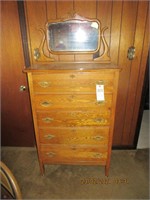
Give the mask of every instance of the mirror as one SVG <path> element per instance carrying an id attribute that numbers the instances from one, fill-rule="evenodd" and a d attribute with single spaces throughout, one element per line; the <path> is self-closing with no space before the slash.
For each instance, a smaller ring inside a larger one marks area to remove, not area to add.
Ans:
<path id="1" fill-rule="evenodd" d="M 94 53 L 98 51 L 100 44 L 100 24 L 98 20 L 87 20 L 71 19 L 69 20 L 63 21 L 50 23 L 49 21 L 47 24 L 47 43 L 49 51 L 55 54 L 64 53 Z"/>

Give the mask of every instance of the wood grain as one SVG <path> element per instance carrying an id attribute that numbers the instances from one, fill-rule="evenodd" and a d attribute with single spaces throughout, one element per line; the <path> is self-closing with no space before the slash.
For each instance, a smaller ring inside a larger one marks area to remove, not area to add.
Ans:
<path id="1" fill-rule="evenodd" d="M 117 64 L 118 64 L 118 57 L 119 53 L 120 41 L 121 33 L 120 35 L 121 28 L 122 12 L 123 2 L 121 1 L 113 1 L 112 8 L 112 17 L 111 22 L 112 20 L 111 28 L 110 49 L 111 62 Z"/>
<path id="2" fill-rule="evenodd" d="M 46 1 L 46 6 L 47 20 L 49 21 L 57 19 L 57 8 L 56 1 L 54 0 L 55 1 L 50 0 L 52 1 Z"/>
<path id="3" fill-rule="evenodd" d="M 40 72 L 31 68 L 25 70 L 28 74 L 33 115 L 39 159 L 42 174 L 44 171 L 44 163 L 61 164 L 78 164 L 82 163 L 87 164 L 97 164 L 106 165 L 106 169 L 105 174 L 108 175 L 110 164 L 110 159 L 114 126 L 115 111 L 117 92 L 119 70 L 115 68 L 113 69 L 105 69 L 101 68 L 90 71 L 85 71 L 79 72 L 73 69 L 68 70 L 67 66 L 61 70 L 48 70 Z M 96 103 L 96 94 L 95 85 L 99 79 L 104 82 L 105 92 L 104 91 L 105 101 L 101 104 Z M 111 94 L 108 89 L 111 85 Z M 41 89 L 40 87 L 41 81 L 43 82 Z M 87 95 L 87 87 L 90 92 Z M 76 90 L 79 92 L 76 95 Z"/>
<path id="4" fill-rule="evenodd" d="M 44 29 L 47 21 L 46 9 L 46 5 L 45 1 L 25 1 L 26 15 L 26 19 L 28 26 L 28 32 L 29 44 L 30 52 L 31 64 L 38 62 L 34 59 L 34 49 L 38 48 L 40 47 L 43 36 L 41 32 L 40 33 L 40 29 Z"/>
<path id="5" fill-rule="evenodd" d="M 111 26 L 112 10 L 112 1 L 97 1 L 97 19 L 99 19 L 101 23 L 101 29 L 105 27 L 109 27 L 108 28 L 105 32 L 105 36 L 108 46 L 110 46 L 110 38 Z M 104 48 L 101 44 L 100 52 L 102 53 L 104 49 Z M 110 52 L 109 53 L 110 55 Z"/>
<path id="6" fill-rule="evenodd" d="M 87 2 L 86 2 L 82 0 L 83 1 L 79 0 L 81 1 L 74 1 L 74 8 L 75 12 L 84 17 L 89 18 L 96 18 L 96 0 L 90 0 Z"/>
<path id="7" fill-rule="evenodd" d="M 39 132 L 40 142 L 43 144 L 74 144 L 79 145 L 83 144 L 88 145 L 107 145 L 108 143 L 109 127 L 96 127 L 74 128 L 67 128 L 53 127 L 51 128 L 39 128 Z"/>
<path id="8" fill-rule="evenodd" d="M 57 12 L 57 19 L 62 19 L 67 18 L 72 12 L 73 14 L 73 0 L 65 1 L 67 0 L 56 0 Z"/>
<path id="9" fill-rule="evenodd" d="M 136 93 L 138 85 L 138 80 L 140 72 L 141 62 L 141 56 L 143 48 L 143 44 L 144 43 L 140 42 L 144 40 L 145 24 L 146 22 L 147 12 L 148 2 L 144 1 L 146 2 L 139 2 L 137 14 L 137 22 L 135 30 L 135 34 L 134 45 L 136 49 L 136 55 L 133 61 L 132 60 L 131 68 L 128 93 L 128 100 L 126 106 L 126 112 L 124 125 L 123 136 L 123 144 L 125 145 L 129 144 L 129 138 L 131 127 L 132 122 L 133 120 L 133 116 L 134 106 L 130 106 L 133 105 L 134 105 L 135 100 L 137 93 Z M 131 144 L 134 142 L 132 141 L 130 144 Z"/>
<path id="10" fill-rule="evenodd" d="M 87 72 L 72 73 L 70 72 L 71 73 L 52 74 L 48 74 L 34 75 L 33 78 L 34 85 L 34 89 L 33 89 L 35 93 L 53 93 L 53 94 L 57 93 L 61 94 L 62 93 L 83 93 L 81 92 L 88 93 L 95 93 L 96 85 L 98 83 L 102 83 L 100 82 L 101 80 L 103 85 L 104 84 L 106 94 L 107 92 L 110 93 L 111 93 L 113 89 L 113 74 L 109 73 L 108 74 L 104 73 L 93 73 L 93 76 L 91 76 L 91 74 Z M 46 86 L 42 86 L 43 82 L 44 83 L 48 84 Z"/>
<path id="11" fill-rule="evenodd" d="M 71 94 L 67 95 L 61 94 L 54 94 L 50 95 L 36 95 L 34 96 L 34 100 L 36 105 L 36 109 L 39 110 L 46 111 L 56 109 L 62 110 L 73 109 L 78 109 L 83 110 L 87 108 L 102 110 L 111 109 L 112 101 L 112 95 L 110 94 L 105 94 L 105 100 L 100 102 L 96 100 L 96 96 L 95 94 L 91 95 L 84 94 Z"/>
<path id="12" fill-rule="evenodd" d="M 121 30 L 120 47 L 118 64 L 122 69 L 121 73 L 120 74 L 119 84 L 118 95 L 117 104 L 116 117 L 114 137 L 114 145 L 123 144 L 123 140 L 122 138 L 123 136 L 124 122 L 127 110 L 126 109 L 126 105 L 128 98 L 128 92 L 129 82 L 131 75 L 131 61 L 127 59 L 127 52 L 129 47 L 133 44 L 134 40 L 135 29 L 137 12 L 137 2 L 133 1 L 124 1 L 123 5 Z"/>
<path id="13" fill-rule="evenodd" d="M 54 110 L 56 111 L 46 112 L 37 112 L 37 116 L 38 124 L 39 127 L 69 127 L 88 126 L 108 126 L 110 123 L 110 111 L 105 110 L 104 112 L 96 111 L 97 110 L 87 111 L 71 110 L 69 111 L 60 111 Z"/>
<path id="14" fill-rule="evenodd" d="M 142 53 L 141 57 L 140 68 L 138 80 L 136 91 L 136 96 L 134 109 L 133 118 L 130 131 L 129 140 L 128 142 L 131 144 L 134 142 L 134 135 L 133 133 L 135 132 L 137 124 L 139 110 L 140 106 L 142 90 L 143 90 L 144 80 L 146 69 L 147 60 L 148 56 L 149 44 L 150 44 L 149 37 L 149 7 L 147 7 L 147 15 L 145 25 L 145 29 L 143 45 Z"/>

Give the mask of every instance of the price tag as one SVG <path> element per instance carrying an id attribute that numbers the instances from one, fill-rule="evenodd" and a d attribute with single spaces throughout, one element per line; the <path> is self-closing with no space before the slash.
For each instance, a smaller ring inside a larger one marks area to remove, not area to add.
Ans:
<path id="1" fill-rule="evenodd" d="M 97 101 L 104 101 L 105 100 L 104 93 L 104 85 L 102 84 L 96 84 L 96 95 Z"/>

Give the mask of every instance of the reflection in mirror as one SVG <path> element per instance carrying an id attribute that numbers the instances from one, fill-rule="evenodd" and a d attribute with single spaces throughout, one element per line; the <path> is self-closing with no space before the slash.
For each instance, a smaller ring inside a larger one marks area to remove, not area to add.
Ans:
<path id="1" fill-rule="evenodd" d="M 69 20 L 62 22 L 48 23 L 47 26 L 47 37 L 48 47 L 50 51 L 54 53 L 63 52 L 73 52 L 71 53 L 77 52 L 81 52 L 79 53 L 86 52 L 95 52 L 99 49 L 100 37 L 100 32 L 99 34 L 100 29 L 100 25 L 98 21 L 87 21 L 72 19 L 73 20 Z"/>

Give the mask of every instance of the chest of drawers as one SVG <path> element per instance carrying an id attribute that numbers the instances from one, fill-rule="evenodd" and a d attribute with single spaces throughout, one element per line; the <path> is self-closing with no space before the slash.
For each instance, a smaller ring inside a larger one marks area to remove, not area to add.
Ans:
<path id="1" fill-rule="evenodd" d="M 119 70 L 116 66 L 107 64 L 94 64 L 90 65 L 83 63 L 85 64 L 68 64 L 60 65 L 54 64 L 42 66 L 34 66 L 25 70 L 27 72 L 28 78 L 34 125 L 39 161 L 42 175 L 44 172 L 44 164 L 67 164 L 90 165 L 101 165 L 105 166 L 105 175 L 108 176 L 110 164 L 111 151 L 113 134 L 115 115 Z M 104 101 L 98 101 L 96 97 L 96 85 L 104 85 Z"/>

